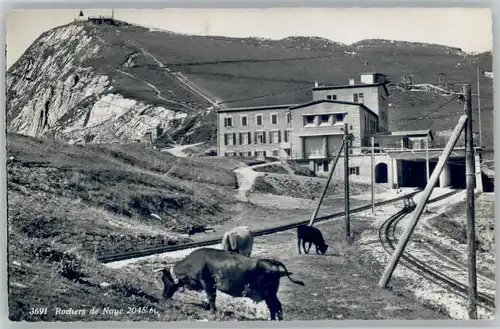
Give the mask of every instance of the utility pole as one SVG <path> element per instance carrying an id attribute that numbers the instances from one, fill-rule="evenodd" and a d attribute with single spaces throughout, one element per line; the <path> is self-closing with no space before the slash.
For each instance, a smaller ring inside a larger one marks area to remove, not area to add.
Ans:
<path id="1" fill-rule="evenodd" d="M 469 306 L 469 315 L 470 319 L 477 319 L 477 307 L 476 303 L 477 295 L 476 258 L 475 241 L 476 243 L 475 232 L 475 197 L 474 193 L 475 177 L 474 150 L 473 151 L 472 110 L 471 85 L 463 85 L 463 92 L 465 99 L 465 113 L 468 117 L 465 129 L 465 136 L 466 148 L 465 152 L 466 158 L 466 177 L 467 199 L 467 235 L 469 282 L 468 288 Z"/>
<path id="2" fill-rule="evenodd" d="M 430 172 L 429 153 L 429 136 L 427 135 L 425 140 L 426 146 L 426 183 L 428 183 L 429 182 Z M 428 207 L 426 205 L 426 211 L 428 211 Z"/>
<path id="3" fill-rule="evenodd" d="M 332 162 L 331 167 L 327 181 L 324 187 L 317 206 L 312 216 L 310 221 L 309 226 L 313 226 L 313 225 L 318 213 L 323 200 L 332 177 L 333 175 L 334 170 L 339 159 L 342 151 L 345 145 L 343 139 L 335 159 Z"/>
<path id="4" fill-rule="evenodd" d="M 483 146 L 482 136 L 481 117 L 481 102 L 480 97 L 481 99 L 480 90 L 480 69 L 481 68 L 477 67 L 477 93 L 478 113 L 478 120 L 479 142 L 481 149 Z"/>
<path id="5" fill-rule="evenodd" d="M 349 142 L 348 125 L 347 121 L 344 125 L 344 187 L 345 197 L 344 195 L 345 201 L 345 227 L 346 241 L 349 241 L 350 234 L 350 230 L 349 197 Z"/>
<path id="6" fill-rule="evenodd" d="M 416 209 L 412 212 L 410 220 L 406 227 L 400 240 L 389 261 L 379 282 L 379 285 L 382 289 L 386 287 L 399 261 L 410 238 L 412 233 L 416 226 L 425 206 L 426 205 L 444 167 L 456 144 L 467 121 L 467 115 L 462 115 L 452 133 L 448 142 L 440 157 L 435 169 L 426 185 Z"/>
<path id="7" fill-rule="evenodd" d="M 426 176 L 427 182 L 429 181 L 430 173 L 429 153 L 429 136 L 426 136 L 425 142 L 426 144 Z"/>
<path id="8" fill-rule="evenodd" d="M 375 186 L 374 188 L 375 181 L 375 177 L 374 162 L 375 164 L 374 157 L 374 147 L 375 141 L 374 143 L 374 138 L 372 135 L 371 140 L 371 198 L 372 214 L 376 213 L 375 212 L 374 192 Z"/>

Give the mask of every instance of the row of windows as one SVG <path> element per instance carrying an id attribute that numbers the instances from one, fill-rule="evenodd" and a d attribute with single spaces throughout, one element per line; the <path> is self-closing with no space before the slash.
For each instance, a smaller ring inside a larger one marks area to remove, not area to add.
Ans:
<path id="1" fill-rule="evenodd" d="M 252 134 L 251 132 L 229 133 L 224 133 L 224 145 L 238 145 L 261 144 L 269 144 L 285 142 L 285 143 L 289 142 L 290 131 L 288 130 L 280 131 L 282 130 L 274 130 L 269 132 L 263 131 L 259 131 Z"/>
<path id="2" fill-rule="evenodd" d="M 362 93 L 354 93 L 352 97 L 352 101 L 358 103 L 364 103 L 364 94 Z M 325 97 L 329 100 L 337 100 L 337 95 L 335 94 L 330 94 L 332 95 L 328 95 Z"/>
<path id="3" fill-rule="evenodd" d="M 232 116 L 228 116 L 224 118 L 224 127 L 235 127 L 235 123 Z M 263 121 L 263 116 L 262 114 L 258 114 L 254 116 L 254 121 L 256 125 L 263 125 L 264 119 Z M 240 116 L 240 125 L 243 126 L 248 126 L 249 124 L 249 119 L 247 115 L 244 115 Z M 277 125 L 279 121 L 278 120 L 278 114 L 271 114 L 269 120 L 270 118 L 270 124 L 275 125 Z M 291 118 L 290 113 L 286 113 L 286 123 L 290 123 Z"/>
<path id="4" fill-rule="evenodd" d="M 314 115 L 308 115 L 303 117 L 303 123 L 304 127 L 321 126 L 329 126 L 333 125 L 338 122 L 343 122 L 345 117 L 345 116 L 342 112 L 337 114 Z"/>
<path id="5" fill-rule="evenodd" d="M 225 155 L 226 157 L 237 156 L 244 157 L 261 156 L 265 157 L 270 155 L 271 156 L 276 157 L 280 156 L 280 150 L 276 149 L 268 153 L 269 152 L 264 150 L 252 151 L 232 152 L 226 152 Z M 286 148 L 282 150 L 284 150 L 285 154 L 289 156 L 290 154 L 290 148 Z"/>

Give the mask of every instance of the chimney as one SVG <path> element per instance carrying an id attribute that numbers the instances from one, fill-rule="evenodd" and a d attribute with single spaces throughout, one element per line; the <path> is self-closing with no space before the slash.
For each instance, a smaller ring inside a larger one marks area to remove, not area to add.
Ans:
<path id="1" fill-rule="evenodd" d="M 349 81 L 349 85 L 354 85 L 355 83 L 355 79 L 354 78 L 350 78 Z"/>
<path id="2" fill-rule="evenodd" d="M 314 83 L 314 87 L 317 88 L 319 86 L 318 81 L 315 81 Z"/>

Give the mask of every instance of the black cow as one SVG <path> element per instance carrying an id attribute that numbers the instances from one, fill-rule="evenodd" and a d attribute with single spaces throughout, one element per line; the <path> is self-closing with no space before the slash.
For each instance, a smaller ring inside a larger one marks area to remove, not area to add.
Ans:
<path id="1" fill-rule="evenodd" d="M 323 254 L 325 254 L 328 248 L 328 246 L 325 241 L 320 230 L 314 227 L 302 224 L 297 227 L 297 242 L 299 253 L 301 255 L 301 250 L 300 246 L 301 242 L 305 253 L 308 254 L 313 242 L 316 248 L 316 252 L 318 255 L 320 251 Z M 306 251 L 305 244 L 307 242 L 309 242 L 309 245 Z"/>
<path id="2" fill-rule="evenodd" d="M 168 269 L 162 269 L 164 287 L 163 296 L 169 300 L 180 287 L 185 287 L 190 290 L 205 291 L 207 295 L 208 305 L 212 313 L 216 313 L 216 291 L 218 290 L 234 297 L 248 297 L 256 303 L 264 300 L 270 312 L 271 320 L 276 320 L 276 314 L 279 320 L 283 319 L 281 303 L 277 296 L 280 280 L 283 274 L 280 270 L 280 265 L 285 270 L 285 274 L 293 283 L 304 285 L 303 281 L 296 281 L 292 279 L 284 264 L 280 261 L 269 259 L 258 259 L 225 250 L 210 248 L 201 248 L 194 251 L 184 259 Z"/>

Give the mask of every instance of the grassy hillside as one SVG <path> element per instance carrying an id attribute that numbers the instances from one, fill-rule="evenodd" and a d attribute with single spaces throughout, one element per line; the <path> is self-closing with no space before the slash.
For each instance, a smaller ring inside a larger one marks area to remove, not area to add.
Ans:
<path id="1" fill-rule="evenodd" d="M 167 132 L 183 143 L 214 140 L 215 126 L 215 115 L 203 113 L 209 104 L 204 100 L 190 92 L 175 79 L 171 72 L 180 72 L 227 107 L 303 102 L 311 98 L 313 82 L 318 80 L 322 84 L 346 84 L 349 78 L 359 78 L 359 73 L 375 71 L 385 73 L 394 84 L 398 84 L 403 74 L 413 75 L 414 82 L 437 84 L 439 72 L 447 74 L 450 88 L 459 91 L 462 83 L 472 83 L 472 92 L 476 94 L 476 67 L 492 71 L 492 57 L 491 52 L 474 55 L 463 53 L 459 49 L 438 45 L 382 40 L 364 40 L 351 45 L 344 45 L 320 38 L 291 37 L 280 40 L 245 39 L 207 36 L 192 36 L 159 31 L 126 24 L 116 27 L 90 25 L 83 23 L 103 48 L 96 57 L 82 63 L 94 67 L 112 79 L 114 88 L 108 92 L 120 92 L 125 96 L 184 111 L 197 118 L 188 122 L 189 128 L 184 126 Z M 429 117 L 419 120 L 415 119 L 432 111 L 447 101 L 448 97 L 422 92 L 399 91 L 394 85 L 390 89 L 390 111 L 391 129 L 422 129 L 431 127 L 435 132 L 452 129 L 464 105 L 452 102 Z M 490 148 L 493 144 L 493 97 L 492 80 L 482 76 L 481 90 L 483 142 Z M 184 105 L 178 105 L 166 102 L 161 98 L 174 99 Z M 197 132 L 187 137 L 185 133 L 189 130 Z M 134 65 L 125 65 L 132 57 Z M 475 118 L 475 131 L 479 130 Z M 156 91 L 145 81 L 154 86 Z"/>
<path id="2" fill-rule="evenodd" d="M 472 83 L 473 93 L 476 93 L 476 65 L 485 70 L 492 70 L 492 58 L 490 52 L 474 56 L 465 54 L 456 49 L 442 46 L 403 42 L 392 43 L 382 40 L 367 40 L 348 46 L 316 38 L 289 38 L 278 41 L 216 37 L 190 36 L 170 33 L 150 32 L 140 27 L 125 27 L 119 35 L 109 32 L 104 36 L 118 42 L 118 37 L 127 43 L 141 46 L 172 70 L 181 72 L 194 82 L 221 100 L 224 106 L 231 107 L 300 102 L 309 100 L 312 95 L 311 88 L 316 80 L 323 84 L 345 84 L 351 76 L 358 78 L 359 73 L 374 71 L 386 73 L 393 83 L 399 83 L 403 74 L 413 74 L 415 83 L 438 83 L 438 72 L 447 73 L 450 88 L 457 91 L 461 89 L 461 83 Z M 390 87 L 392 106 L 390 112 L 393 129 L 414 129 L 430 127 L 435 131 L 450 129 L 456 124 L 457 113 L 463 110 L 463 104 L 452 103 L 428 118 L 417 121 L 413 119 L 428 113 L 447 101 L 446 97 L 420 92 L 405 92 Z M 493 101 L 492 80 L 482 77 L 481 88 L 482 117 L 484 141 L 491 147 L 493 141 L 492 111 Z M 161 69 L 156 65 L 145 64 L 141 67 L 133 68 L 132 71 L 145 79 L 152 79 Z"/>
<path id="3" fill-rule="evenodd" d="M 144 274 L 109 270 L 95 261 L 96 254 L 126 251 L 118 245 L 144 247 L 146 242 L 156 239 L 168 245 L 189 242 L 184 233 L 191 224 L 214 226 L 243 213 L 250 216 L 261 208 L 240 203 L 234 198 L 236 183 L 235 176 L 231 170 L 236 164 L 229 159 L 177 158 L 169 154 L 148 149 L 139 144 L 70 146 L 48 139 L 38 139 L 9 133 L 7 137 L 7 175 L 9 258 L 9 296 L 10 318 L 14 320 L 64 320 L 50 309 L 47 315 L 28 315 L 30 308 L 54 306 L 81 308 L 85 306 L 124 308 L 131 305 L 153 307 L 161 312 L 161 316 L 137 314 L 124 316 L 119 319 L 176 319 L 176 308 L 159 303 L 161 291 L 157 289 L 158 279 Z M 74 320 L 113 319 L 113 315 L 102 314 L 96 317 L 66 317 Z M 159 215 L 161 219 L 152 218 L 151 213 Z M 181 306 L 187 310 L 198 306 Z"/>

